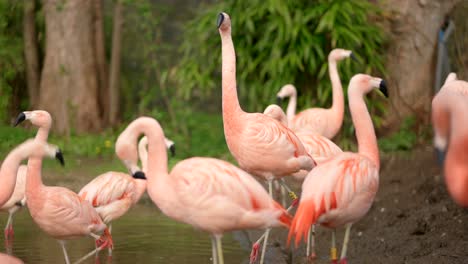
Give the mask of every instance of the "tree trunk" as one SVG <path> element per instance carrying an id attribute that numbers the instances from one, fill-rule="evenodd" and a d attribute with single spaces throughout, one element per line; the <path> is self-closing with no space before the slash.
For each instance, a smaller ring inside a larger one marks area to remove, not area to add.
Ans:
<path id="1" fill-rule="evenodd" d="M 38 52 L 36 28 L 35 27 L 35 0 L 26 0 L 24 3 L 23 30 L 24 46 L 24 52 L 26 68 L 26 75 L 29 99 L 30 99 L 30 108 L 32 109 L 36 107 L 39 100 L 39 86 L 40 78 Z"/>
<path id="2" fill-rule="evenodd" d="M 95 16 L 94 18 L 95 40 L 95 50 L 97 66 L 97 71 L 99 90 L 99 103 L 100 111 L 102 114 L 101 118 L 105 126 L 109 120 L 109 88 L 108 81 L 109 79 L 107 61 L 106 63 L 105 43 L 103 23 L 102 6 L 102 0 L 94 0 L 94 11 Z"/>
<path id="3" fill-rule="evenodd" d="M 123 5 L 121 1 L 117 0 L 115 4 L 114 11 L 113 33 L 112 40 L 111 69 L 110 67 L 109 94 L 110 101 L 109 114 L 109 121 L 111 125 L 115 125 L 118 121 L 119 107 L 119 101 L 120 93 L 119 89 L 120 79 L 120 71 L 121 49 L 121 35 L 122 31 L 123 19 L 122 13 Z"/>
<path id="4" fill-rule="evenodd" d="M 391 37 L 386 66 L 389 77 L 388 82 L 391 106 L 390 115 L 387 119 L 387 126 L 393 127 L 406 117 L 415 114 L 421 121 L 428 123 L 431 101 L 433 93 L 434 74 L 436 61 L 436 53 L 438 33 L 443 23 L 445 17 L 459 0 L 420 0 L 416 1 L 400 0 L 387 0 L 384 8 L 392 14 L 390 23 Z"/>
<path id="5" fill-rule="evenodd" d="M 92 0 L 43 0 L 46 29 L 46 45 L 45 58 L 40 87 L 41 91 L 39 107 L 50 112 L 54 119 L 53 129 L 62 134 L 69 134 L 73 128 L 77 133 L 100 130 L 100 122 L 98 108 L 96 60 L 94 56 L 94 35 L 92 15 L 93 11 Z"/>

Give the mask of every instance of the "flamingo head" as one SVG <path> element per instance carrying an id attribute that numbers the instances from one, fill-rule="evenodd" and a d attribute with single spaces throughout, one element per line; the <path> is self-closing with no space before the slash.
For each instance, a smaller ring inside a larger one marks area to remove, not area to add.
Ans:
<path id="1" fill-rule="evenodd" d="M 293 84 L 287 84 L 283 86 L 277 94 L 277 103 L 280 104 L 284 98 L 290 97 L 293 96 L 297 96 L 297 91 Z"/>
<path id="2" fill-rule="evenodd" d="M 172 157 L 176 156 L 175 155 L 175 143 L 171 140 L 165 137 L 166 138 L 164 138 L 167 149 L 169 149 L 170 152 Z"/>
<path id="3" fill-rule="evenodd" d="M 336 48 L 337 49 L 333 49 L 329 54 L 328 59 L 334 61 L 339 61 L 349 57 L 354 60 L 357 61 L 357 59 L 356 57 L 351 50 L 342 49 Z"/>
<path id="4" fill-rule="evenodd" d="M 36 110 L 34 111 L 25 111 L 20 113 L 17 117 L 13 125 L 16 126 L 25 120 L 30 120 L 31 123 L 36 126 L 41 127 L 50 128 L 52 123 L 52 119 L 50 114 L 46 111 L 42 110 Z"/>
<path id="5" fill-rule="evenodd" d="M 385 97 L 388 97 L 388 92 L 386 83 L 383 79 L 364 74 L 356 74 L 351 78 L 348 90 L 348 93 L 352 93 L 354 91 L 359 90 L 363 93 L 365 94 L 375 89 L 379 89 Z"/>
<path id="6" fill-rule="evenodd" d="M 41 143 L 43 146 L 43 150 L 41 154 L 46 156 L 54 158 L 58 161 L 59 161 L 62 166 L 66 165 L 65 164 L 62 152 L 58 146 L 51 144 L 45 143 Z"/>
<path id="7" fill-rule="evenodd" d="M 222 12 L 218 14 L 217 22 L 217 26 L 220 31 L 225 32 L 229 30 L 230 30 L 231 26 L 231 20 L 228 14 Z"/>
<path id="8" fill-rule="evenodd" d="M 436 95 L 432 102 L 431 112 L 432 123 L 434 131 L 434 146 L 437 159 L 440 166 L 443 167 L 448 146 L 449 138 L 450 116 L 443 102 L 444 98 Z"/>

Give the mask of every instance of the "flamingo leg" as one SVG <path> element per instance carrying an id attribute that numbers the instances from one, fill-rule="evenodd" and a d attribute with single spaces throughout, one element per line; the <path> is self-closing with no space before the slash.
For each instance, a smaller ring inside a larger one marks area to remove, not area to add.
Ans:
<path id="1" fill-rule="evenodd" d="M 108 250 L 108 257 L 112 257 L 112 247 L 109 247 Z M 112 224 L 110 223 L 108 228 L 109 230 L 109 234 L 111 234 L 112 228 Z"/>
<path id="2" fill-rule="evenodd" d="M 316 258 L 315 245 L 316 245 L 315 238 L 315 225 L 311 225 L 313 226 L 309 229 L 307 239 L 307 248 L 306 255 L 308 259 L 314 259 Z"/>
<path id="3" fill-rule="evenodd" d="M 216 245 L 218 256 L 219 263 L 217 264 L 224 264 L 224 261 L 222 247 L 221 235 L 215 235 Z"/>
<path id="4" fill-rule="evenodd" d="M 267 246 L 268 242 L 268 239 L 271 228 L 268 228 L 265 233 L 264 243 L 262 249 L 261 253 L 260 264 L 262 264 L 264 263 L 264 259 Z M 271 197 L 272 195 L 272 180 L 268 180 L 269 193 Z"/>
<path id="5" fill-rule="evenodd" d="M 70 261 L 68 256 L 67 251 L 65 247 L 65 242 L 64 240 L 60 240 L 58 241 L 62 248 L 65 260 L 65 262 L 66 264 L 70 264 Z"/>
<path id="6" fill-rule="evenodd" d="M 212 249 L 212 256 L 213 264 L 218 264 L 217 251 L 217 244 L 215 235 L 212 235 L 211 239 Z"/>
<path id="7" fill-rule="evenodd" d="M 13 212 L 10 211 L 9 214 L 7 222 L 4 230 L 5 240 L 10 240 L 11 238 L 12 222 Z"/>
<path id="8" fill-rule="evenodd" d="M 337 256 L 336 239 L 336 229 L 333 229 L 332 232 L 331 246 L 330 253 L 330 257 L 331 261 L 333 264 L 337 263 Z"/>
<path id="9" fill-rule="evenodd" d="M 346 227 L 346 228 L 342 250 L 340 258 L 340 264 L 345 264 L 347 263 L 346 256 L 349 239 L 350 235 L 350 231 L 352 224 L 348 224 Z"/>

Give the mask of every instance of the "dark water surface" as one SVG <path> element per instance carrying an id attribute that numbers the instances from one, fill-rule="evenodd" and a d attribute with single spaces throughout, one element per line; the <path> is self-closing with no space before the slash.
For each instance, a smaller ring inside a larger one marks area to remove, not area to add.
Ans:
<path id="1" fill-rule="evenodd" d="M 107 250 L 100 252 L 101 263 L 112 263 L 116 264 L 127 263 L 211 263 L 211 242 L 209 234 L 196 230 L 190 226 L 176 222 L 165 216 L 152 204 L 138 204 L 124 216 L 113 223 L 112 228 L 114 247 L 113 256 L 111 262 L 107 261 Z M 15 237 L 13 247 L 13 255 L 21 259 L 26 263 L 65 263 L 60 245 L 38 228 L 31 218 L 26 208 L 20 211 L 15 215 L 14 222 Z M 249 252 L 242 248 L 240 243 L 234 239 L 232 234 L 225 234 L 223 241 L 225 263 L 240 263 L 248 259 Z M 88 237 L 70 241 L 66 244 L 71 263 L 94 249 L 94 240 Z M 1 229 L 6 223 L 8 214 L 3 212 L 0 216 Z M 96 263 L 93 256 L 83 263 Z M 6 252 L 4 245 L 2 252 Z"/>

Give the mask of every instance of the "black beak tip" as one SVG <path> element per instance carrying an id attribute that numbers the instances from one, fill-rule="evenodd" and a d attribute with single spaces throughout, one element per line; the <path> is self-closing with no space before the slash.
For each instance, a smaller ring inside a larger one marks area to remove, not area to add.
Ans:
<path id="1" fill-rule="evenodd" d="M 24 113 L 25 112 L 21 112 L 17 117 L 14 123 L 13 124 L 14 128 L 15 127 L 26 119 L 26 117 Z"/>
<path id="2" fill-rule="evenodd" d="M 445 151 L 437 149 L 436 147 L 435 149 L 437 161 L 440 167 L 443 167 L 444 165 L 445 157 L 445 153 L 446 155 Z"/>
<path id="3" fill-rule="evenodd" d="M 56 153 L 55 158 L 59 161 L 62 166 L 66 165 L 65 164 L 62 152 L 59 149 Z"/>
<path id="4" fill-rule="evenodd" d="M 385 80 L 382 80 L 379 86 L 380 91 L 384 94 L 384 96 L 388 98 L 389 97 L 387 87 Z"/>
<path id="5" fill-rule="evenodd" d="M 146 180 L 147 179 L 144 172 L 140 171 L 136 171 L 132 176 L 133 178 L 138 179 Z"/>
<path id="6" fill-rule="evenodd" d="M 350 58 L 356 62 L 359 62 L 358 58 L 357 58 L 353 52 L 350 53 Z"/>
<path id="7" fill-rule="evenodd" d="M 276 99 L 277 105 L 281 105 L 281 104 L 283 100 L 283 98 L 279 96 L 277 96 Z"/>
<path id="8" fill-rule="evenodd" d="M 224 20 L 224 16 L 223 13 L 219 13 L 218 15 L 217 22 L 217 26 L 219 29 Z"/>
<path id="9" fill-rule="evenodd" d="M 170 146 L 169 149 L 171 153 L 171 156 L 174 157 L 175 155 L 175 145 L 174 144 Z"/>

